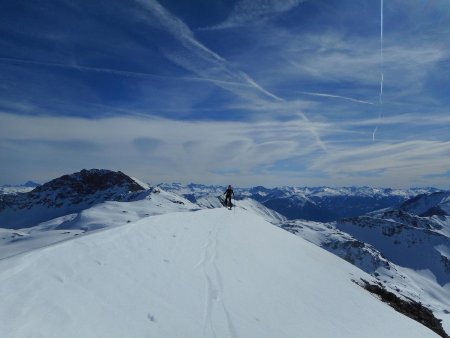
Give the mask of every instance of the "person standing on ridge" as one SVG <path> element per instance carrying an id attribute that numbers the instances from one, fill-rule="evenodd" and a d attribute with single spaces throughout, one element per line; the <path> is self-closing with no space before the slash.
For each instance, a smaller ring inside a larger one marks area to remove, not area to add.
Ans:
<path id="1" fill-rule="evenodd" d="M 232 205 L 231 200 L 231 196 L 233 195 L 234 197 L 234 193 L 232 188 L 231 185 L 229 185 L 225 193 L 225 206 L 231 209 Z"/>

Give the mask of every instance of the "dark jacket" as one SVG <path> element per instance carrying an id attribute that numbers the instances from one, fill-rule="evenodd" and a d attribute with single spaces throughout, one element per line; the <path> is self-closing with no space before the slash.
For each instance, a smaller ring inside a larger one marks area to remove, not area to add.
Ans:
<path id="1" fill-rule="evenodd" d="M 226 195 L 226 197 L 231 197 L 233 195 L 234 197 L 234 193 L 232 188 L 228 188 L 225 193 Z"/>

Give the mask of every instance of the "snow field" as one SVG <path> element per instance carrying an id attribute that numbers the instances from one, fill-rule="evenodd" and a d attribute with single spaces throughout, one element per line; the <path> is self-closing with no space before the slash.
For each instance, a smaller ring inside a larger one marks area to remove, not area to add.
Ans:
<path id="1" fill-rule="evenodd" d="M 438 337 L 433 332 L 414 321 L 398 313 L 355 284 L 350 280 L 371 277 L 348 263 L 306 241 L 272 225 L 253 213 L 237 208 L 232 211 L 222 208 L 193 212 L 171 213 L 144 219 L 6 259 L 0 260 L 0 315 L 0 336 L 9 338 L 56 337 L 156 337 L 167 338 L 232 337 L 257 338 L 338 337 L 354 338 L 375 337 Z"/>

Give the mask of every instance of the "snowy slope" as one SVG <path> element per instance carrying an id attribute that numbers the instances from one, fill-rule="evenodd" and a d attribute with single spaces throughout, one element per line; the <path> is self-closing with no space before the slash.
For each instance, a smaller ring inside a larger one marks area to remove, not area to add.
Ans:
<path id="1" fill-rule="evenodd" d="M 382 337 L 438 337 L 435 333 L 414 321 L 396 312 L 350 280 L 370 277 L 358 269 L 333 255 L 264 221 L 261 217 L 239 208 L 232 212 L 223 208 L 184 213 L 173 213 L 145 218 L 127 225 L 113 228 L 0 261 L 0 299 L 1 337 L 155 337 L 168 338 L 231 337 L 286 338 L 343 337 L 347 338 Z"/>
<path id="2" fill-rule="evenodd" d="M 234 202 L 240 208 L 244 210 L 250 211 L 255 214 L 260 216 L 270 223 L 278 225 L 283 223 L 287 221 L 286 217 L 285 217 L 277 212 L 266 207 L 260 203 L 250 198 L 245 199 Z"/>
<path id="3" fill-rule="evenodd" d="M 382 255 L 389 265 L 383 264 L 374 273 L 388 285 L 402 295 L 419 301 L 432 310 L 436 316 L 444 320 L 443 324 L 446 330 L 450 332 L 450 216 L 442 216 L 420 217 L 401 210 L 388 210 L 369 214 L 369 215 L 341 220 L 335 225 L 338 230 L 350 235 L 365 245 L 373 248 Z"/>
<path id="4" fill-rule="evenodd" d="M 273 224 L 279 224 L 287 221 L 286 217 L 273 210 L 268 208 L 262 204 L 250 198 L 243 198 L 245 199 L 233 200 L 233 205 L 243 209 L 251 211 L 256 214 L 261 216 L 267 221 Z M 219 208 L 223 208 L 224 199 L 214 195 L 209 195 L 196 199 L 196 203 L 200 208 L 205 209 Z"/>
<path id="5" fill-rule="evenodd" d="M 232 203 L 237 206 L 245 210 L 250 210 L 258 215 L 262 216 L 265 220 L 273 224 L 279 224 L 287 221 L 286 217 L 256 201 L 256 200 L 239 196 L 239 199 L 234 199 Z M 217 189 L 214 194 L 209 193 L 205 195 L 202 195 L 206 192 L 200 193 L 200 190 L 195 190 L 199 195 L 195 197 L 195 198 L 188 194 L 184 194 L 183 196 L 188 197 L 196 203 L 201 209 L 205 209 L 220 208 L 224 207 L 224 200 L 223 193 L 221 196 L 220 193 L 221 189 Z M 179 189 L 177 192 L 178 194 L 184 190 Z M 194 186 L 198 189 L 201 189 L 198 185 Z M 202 188 L 205 186 L 200 186 Z"/>
<path id="6" fill-rule="evenodd" d="M 337 223 L 337 228 L 357 238 L 362 241 L 372 245 L 382 252 L 384 256 L 392 262 L 404 267 L 412 269 L 417 271 L 422 270 L 429 270 L 440 285 L 445 286 L 447 283 L 450 288 L 450 239 L 448 235 L 450 232 L 450 218 L 444 228 L 441 224 L 436 223 L 431 219 L 416 216 L 400 211 L 388 211 L 382 213 L 376 217 L 372 216 L 365 216 L 349 219 L 345 219 Z"/>
<path id="7" fill-rule="evenodd" d="M 436 249 L 443 251 L 449 245 L 444 236 L 437 235 L 444 241 L 442 246 L 435 248 L 428 243 L 436 239 L 428 229 L 414 229 L 410 225 L 404 233 L 400 230 L 396 239 L 380 234 L 384 232 L 389 233 L 382 219 L 360 217 L 353 220 L 354 224 L 347 224 L 355 229 L 348 229 L 348 233 L 341 230 L 342 222 L 338 223 L 339 229 L 336 225 L 336 222 L 326 223 L 298 220 L 285 222 L 280 224 L 282 228 L 297 235 L 350 262 L 362 270 L 370 274 L 382 283 L 386 289 L 403 299 L 419 302 L 432 311 L 436 317 L 443 319 L 444 328 L 450 332 L 450 284 L 445 282 L 449 277 L 443 268 L 443 260 Z M 412 241 L 416 239 L 418 245 L 402 247 L 401 241 Z M 438 270 L 439 280 L 433 273 L 434 268 Z M 366 226 L 365 236 L 361 236 L 364 230 L 358 228 Z M 422 220 L 423 225 L 429 224 L 427 220 Z M 385 212 L 392 217 L 393 211 Z M 389 245 L 393 242 L 398 242 L 393 246 Z M 424 230 L 429 234 L 424 236 Z M 419 242 L 418 237 L 423 237 Z M 399 261 L 399 256 L 404 258 Z M 414 220 L 413 216 L 409 216 Z M 388 225 L 392 225 L 391 221 Z"/>
<path id="8" fill-rule="evenodd" d="M 175 194 L 158 189 L 153 189 L 145 192 L 140 200 L 129 202 L 108 201 L 95 204 L 91 207 L 80 211 L 55 218 L 38 224 L 34 226 L 20 229 L 4 229 L 0 228 L 0 259 L 38 248 L 86 234 L 96 230 L 124 225 L 151 216 L 173 212 L 197 210 L 198 206 Z"/>

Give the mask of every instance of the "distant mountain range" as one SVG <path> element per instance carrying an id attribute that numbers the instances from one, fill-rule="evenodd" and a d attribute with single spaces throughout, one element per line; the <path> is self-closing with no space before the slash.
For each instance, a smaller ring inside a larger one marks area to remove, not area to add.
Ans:
<path id="1" fill-rule="evenodd" d="M 387 189 L 364 187 L 345 187 L 341 188 L 319 187 L 312 188 L 308 187 L 279 187 L 270 189 L 259 186 L 247 189 L 239 188 L 234 189 L 236 199 L 251 198 L 276 211 L 289 219 L 301 219 L 322 222 L 336 221 L 342 218 L 360 216 L 372 211 L 400 206 L 404 202 L 411 198 L 421 194 L 428 194 L 440 191 L 435 188 Z M 183 196 L 194 203 L 208 196 L 218 196 L 223 194 L 226 188 L 221 186 L 210 186 L 198 184 L 183 185 L 177 183 L 173 184 L 159 184 L 164 190 L 174 192 Z"/>

